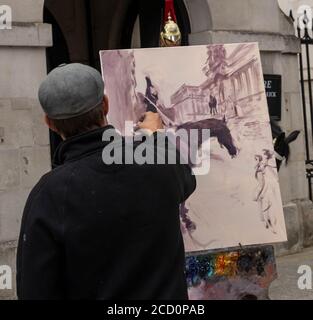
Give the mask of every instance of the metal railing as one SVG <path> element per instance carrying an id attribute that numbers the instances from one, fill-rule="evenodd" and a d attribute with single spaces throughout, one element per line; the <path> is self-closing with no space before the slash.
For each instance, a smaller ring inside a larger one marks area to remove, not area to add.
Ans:
<path id="1" fill-rule="evenodd" d="M 305 11 L 301 21 L 298 18 L 297 23 L 297 35 L 301 42 L 301 51 L 299 54 L 299 65 L 302 102 L 302 106 L 304 122 L 305 143 L 306 159 L 306 176 L 308 180 L 309 198 L 313 200 L 312 188 L 313 170 L 313 159 L 311 159 L 313 148 L 312 144 L 313 138 L 313 93 L 312 86 L 311 63 L 310 59 L 311 57 L 311 47 L 313 44 L 313 38 L 310 34 L 313 34 L 313 27 L 308 27 L 311 25 L 313 26 L 309 21 Z M 292 11 L 290 11 L 290 17 L 294 23 L 295 21 Z M 300 21 L 302 27 L 300 29 Z M 306 67 L 304 64 L 306 61 Z"/>

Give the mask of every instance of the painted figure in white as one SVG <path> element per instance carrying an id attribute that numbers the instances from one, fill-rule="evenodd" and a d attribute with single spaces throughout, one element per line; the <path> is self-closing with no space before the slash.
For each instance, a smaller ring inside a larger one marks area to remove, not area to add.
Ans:
<path id="1" fill-rule="evenodd" d="M 273 173 L 275 176 L 275 167 L 269 164 L 269 162 L 273 157 L 273 153 L 268 150 L 263 150 L 263 155 L 256 155 L 255 159 L 257 162 L 255 174 L 255 177 L 258 183 L 258 186 L 256 190 L 254 201 L 256 201 L 259 203 L 261 212 L 261 220 L 264 224 L 266 228 L 271 230 L 276 235 L 276 228 L 277 220 L 273 209 L 273 205 L 275 193 L 273 190 L 272 183 Z"/>

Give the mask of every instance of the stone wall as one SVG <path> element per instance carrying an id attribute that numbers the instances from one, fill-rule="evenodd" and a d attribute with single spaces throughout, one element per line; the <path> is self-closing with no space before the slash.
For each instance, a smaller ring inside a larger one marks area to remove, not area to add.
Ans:
<path id="1" fill-rule="evenodd" d="M 45 47 L 52 45 L 51 32 L 51 26 L 42 23 L 42 16 L 43 0 L 13 0 L 5 2 L 12 7 L 13 17 L 13 30 L 0 30 L 0 160 L 0 265 L 9 265 L 13 270 L 13 279 L 15 279 L 15 261 L 16 241 L 18 237 L 22 213 L 27 197 L 31 189 L 42 175 L 50 169 L 49 133 L 43 122 L 43 115 L 37 97 L 38 86 L 46 74 L 46 64 Z M 10 299 L 15 297 L 15 285 L 14 280 L 13 285 L 13 290 L 0 290 L 0 298 Z"/>

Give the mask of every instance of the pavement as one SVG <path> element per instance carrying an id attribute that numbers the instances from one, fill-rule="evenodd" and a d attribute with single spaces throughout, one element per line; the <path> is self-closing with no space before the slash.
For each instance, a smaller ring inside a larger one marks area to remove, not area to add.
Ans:
<path id="1" fill-rule="evenodd" d="M 313 300 L 313 289 L 310 290 L 300 290 L 298 287 L 298 280 L 301 275 L 297 273 L 299 266 L 304 265 L 310 266 L 311 270 L 311 287 L 313 288 L 313 247 L 300 253 L 286 256 L 280 257 L 276 259 L 278 276 L 278 279 L 273 282 L 271 286 L 269 291 L 270 299 L 275 300 Z"/>

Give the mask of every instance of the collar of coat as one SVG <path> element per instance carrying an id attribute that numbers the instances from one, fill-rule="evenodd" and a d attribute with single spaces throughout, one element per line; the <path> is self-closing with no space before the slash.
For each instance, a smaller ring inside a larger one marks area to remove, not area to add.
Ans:
<path id="1" fill-rule="evenodd" d="M 57 149 L 54 156 L 53 161 L 53 168 L 61 165 L 67 162 L 82 158 L 83 157 L 104 148 L 109 142 L 102 142 L 103 133 L 107 130 L 115 128 L 110 125 L 101 128 L 95 129 L 79 135 L 67 139 L 60 144 Z"/>

